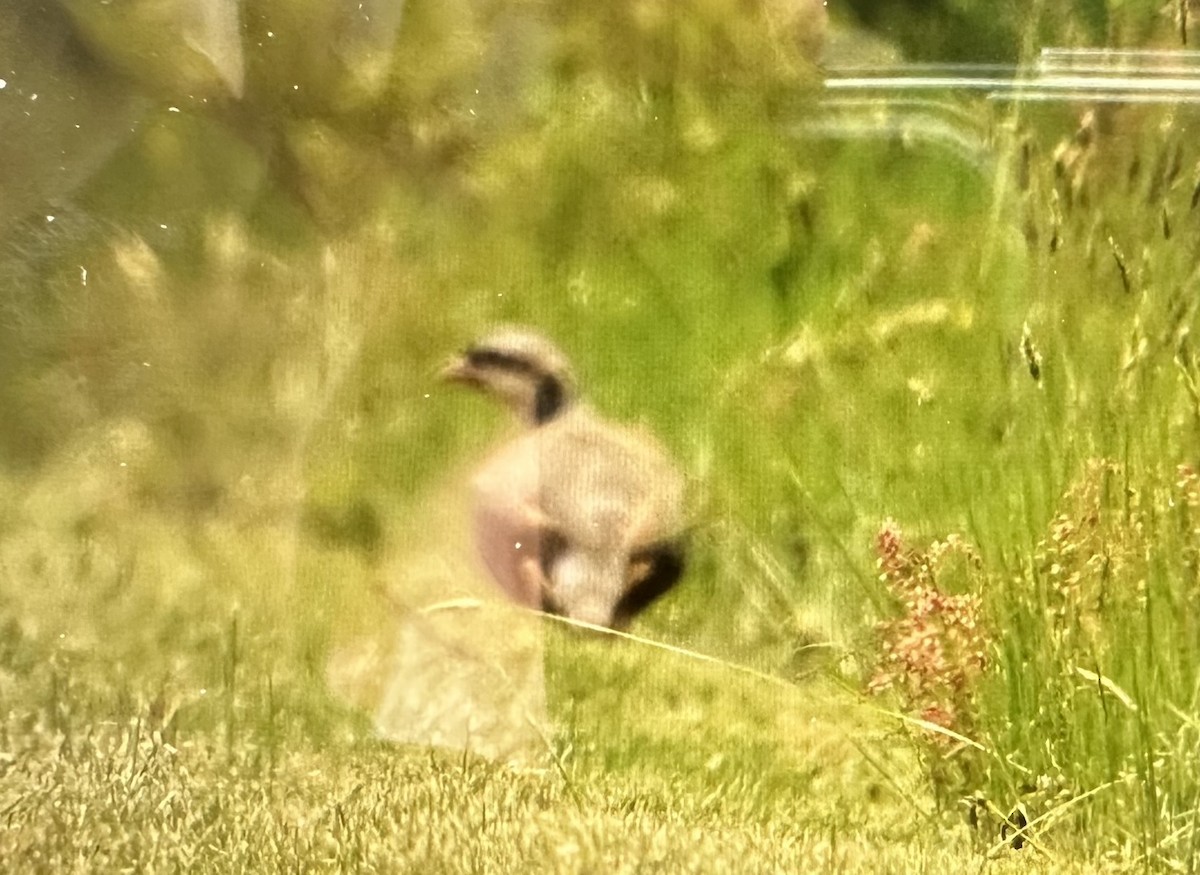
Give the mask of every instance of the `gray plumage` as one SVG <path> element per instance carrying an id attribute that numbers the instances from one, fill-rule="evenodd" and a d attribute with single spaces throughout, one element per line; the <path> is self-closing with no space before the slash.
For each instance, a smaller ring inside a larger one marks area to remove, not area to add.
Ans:
<path id="1" fill-rule="evenodd" d="M 684 477 L 656 439 L 642 430 L 612 423 L 575 398 L 574 383 L 566 357 L 549 341 L 528 330 L 511 328 L 492 333 L 472 346 L 443 372 L 448 379 L 471 385 L 501 400 L 528 425 L 528 430 L 496 450 L 478 470 L 473 482 L 475 540 L 488 570 L 509 596 L 519 603 L 597 625 L 620 628 L 676 583 L 683 570 Z"/>

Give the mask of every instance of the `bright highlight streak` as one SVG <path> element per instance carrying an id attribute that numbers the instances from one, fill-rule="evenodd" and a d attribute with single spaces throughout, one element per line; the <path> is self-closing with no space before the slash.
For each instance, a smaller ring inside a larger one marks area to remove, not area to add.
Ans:
<path id="1" fill-rule="evenodd" d="M 1019 101 L 1063 101 L 1086 100 L 1109 102 L 1180 103 L 1200 103 L 1200 51 L 1117 51 L 1098 49 L 1085 50 L 1046 48 L 1034 64 L 1021 66 L 943 64 L 903 64 L 886 67 L 832 67 L 824 86 L 831 91 L 984 91 L 990 100 Z"/>

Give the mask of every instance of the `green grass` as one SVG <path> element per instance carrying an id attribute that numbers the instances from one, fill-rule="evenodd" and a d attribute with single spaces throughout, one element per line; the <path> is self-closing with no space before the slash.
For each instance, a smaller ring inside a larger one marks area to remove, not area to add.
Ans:
<path id="1" fill-rule="evenodd" d="M 102 738 L 47 752 L 22 752 L 22 765 L 6 768 L 5 818 L 13 826 L 1 841 L 12 871 L 111 871 L 122 867 L 159 871 L 535 871 L 539 872 L 636 871 L 723 872 L 831 869 L 846 871 L 922 871 L 971 865 L 973 858 L 963 829 L 933 829 L 877 816 L 886 806 L 860 802 L 839 811 L 795 788 L 766 813 L 746 809 L 746 779 L 713 777 L 709 794 L 696 794 L 691 781 L 595 775 L 571 785 L 544 773 L 516 771 L 478 760 L 363 746 L 351 757 L 313 751 L 288 751 L 269 766 L 252 755 L 230 756 L 195 743 L 170 747 L 134 725 L 116 725 Z M 1019 862 L 1020 871 L 1105 871 L 1105 867 L 1079 867 L 1057 857 Z M 996 872 L 1019 869 L 1003 861 L 991 865 Z"/>
<path id="2" fill-rule="evenodd" d="M 246 115 L 215 106 L 157 111 L 56 214 L 14 225 L 0 264 L 0 459 L 0 855 L 8 871 L 843 872 L 1194 871 L 1200 844 L 1200 584 L 1197 570 L 1200 487 L 1176 466 L 1196 463 L 1200 408 L 1194 341 L 1200 236 L 1195 120 L 1182 109 L 1104 109 L 1086 146 L 1070 110 L 962 108 L 984 148 L 979 166 L 923 137 L 833 140 L 791 135 L 821 110 L 798 60 L 715 6 L 691 10 L 695 32 L 727 36 L 728 77 L 690 55 L 668 74 L 649 61 L 664 33 L 576 10 L 557 23 L 556 60 L 479 123 L 464 111 L 480 64 L 475 21 L 442 53 L 428 9 L 383 80 L 331 62 L 309 69 L 303 50 L 249 66 Z M 396 638 L 425 604 L 475 594 L 461 503 L 472 462 L 506 432 L 496 409 L 436 384 L 437 364 L 487 325 L 505 319 L 537 324 L 569 351 L 596 406 L 657 430 L 690 472 L 693 554 L 686 582 L 634 624 L 635 638 L 602 640 L 488 606 L 436 614 L 420 682 L 444 699 L 499 646 L 535 655 L 528 716 L 508 728 L 523 740 L 519 766 L 471 750 L 382 741 L 371 724 L 398 678 Z M 875 622 L 897 613 L 875 566 L 874 537 L 890 516 L 914 550 L 959 532 L 980 561 L 934 575 L 945 593 L 977 595 L 987 668 L 957 695 L 968 743 L 946 742 L 916 722 L 926 701 L 866 693 L 880 654 Z M 1021 851 L 1000 837 L 1000 822 L 1020 805 L 1033 825 Z M 273 104 L 302 75 L 304 104 Z M 597 55 L 596 27 L 628 52 Z M 905 111 L 879 104 L 862 121 Z M 93 52 L 119 52 L 93 33 Z"/>

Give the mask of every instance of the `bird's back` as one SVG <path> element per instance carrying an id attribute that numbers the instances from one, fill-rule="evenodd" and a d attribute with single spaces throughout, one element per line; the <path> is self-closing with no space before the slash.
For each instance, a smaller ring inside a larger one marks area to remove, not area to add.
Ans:
<path id="1" fill-rule="evenodd" d="M 672 536 L 682 528 L 683 476 L 657 440 L 640 430 L 605 421 L 588 408 L 581 407 L 541 427 L 536 433 L 539 479 L 538 505 L 550 520 L 580 546 L 598 549 L 628 550 L 636 546 Z"/>

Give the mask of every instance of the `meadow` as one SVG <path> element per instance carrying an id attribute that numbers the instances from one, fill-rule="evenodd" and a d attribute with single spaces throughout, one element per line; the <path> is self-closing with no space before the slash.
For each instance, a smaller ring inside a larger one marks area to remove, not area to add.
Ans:
<path id="1" fill-rule="evenodd" d="M 1194 872 L 1200 855 L 1200 362 L 1191 337 L 1200 298 L 1200 120 L 1189 106 L 991 103 L 960 94 L 832 106 L 801 42 L 726 3 L 692 4 L 677 16 L 482 4 L 416 5 L 387 44 L 309 3 L 270 3 L 268 48 L 239 54 L 236 102 L 230 53 L 187 64 L 188 36 L 68 2 L 52 23 L 73 36 L 40 59 L 57 83 L 93 65 L 109 74 L 81 102 L 113 123 L 75 157 L 89 172 L 53 187 L 36 148 L 21 156 L 29 187 L 0 216 L 0 765 L 0 855 L 6 871 L 837 872 Z M 545 719 L 524 762 L 380 738 L 373 720 L 388 661 L 368 658 L 413 606 L 396 597 L 452 577 L 466 555 L 456 502 L 471 464 L 509 428 L 494 408 L 436 382 L 437 366 L 487 324 L 535 324 L 571 354 L 587 397 L 606 413 L 654 428 L 690 473 L 691 560 L 685 581 L 619 637 L 582 636 L 548 618 L 521 618 L 543 649 Z M 69 122 L 81 110 L 48 92 L 37 109 Z M 336 52 L 313 48 L 320 32 L 336 33 Z M 3 100 L 33 92 L 11 76 Z"/>

